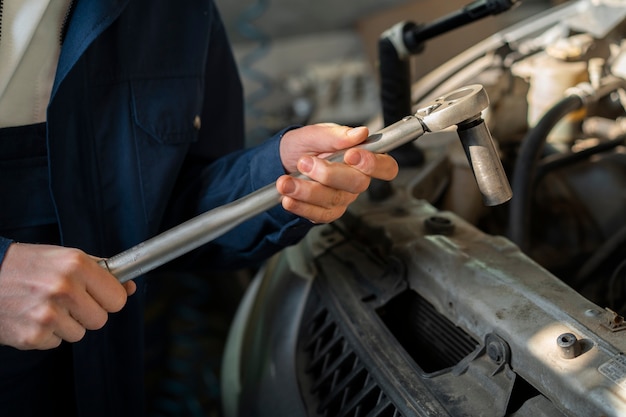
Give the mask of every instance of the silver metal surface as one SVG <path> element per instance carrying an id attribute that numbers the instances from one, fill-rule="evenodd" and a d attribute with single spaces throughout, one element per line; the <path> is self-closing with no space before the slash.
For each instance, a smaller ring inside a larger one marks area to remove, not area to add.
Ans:
<path id="1" fill-rule="evenodd" d="M 106 268 L 122 282 L 133 279 L 215 239 L 247 220 L 275 206 L 280 202 L 281 196 L 272 183 L 240 199 L 202 214 L 108 259 L 100 260 L 100 265 Z M 488 106 L 489 102 L 486 92 L 481 85 L 472 85 L 459 89 L 435 99 L 422 108 L 413 116 L 409 116 L 373 134 L 357 147 L 377 153 L 384 153 L 416 139 L 428 131 L 438 131 L 476 117 Z M 328 159 L 334 162 L 343 162 L 344 150 L 331 155 Z M 491 180 L 483 168 L 479 169 L 482 182 Z M 487 200 L 491 202 L 495 199 L 489 196 Z"/>
<path id="2" fill-rule="evenodd" d="M 427 299 L 442 314 L 480 340 L 490 333 L 494 333 L 506 340 L 511 349 L 511 368 L 538 389 L 568 416 L 626 416 L 626 361 L 623 354 L 626 350 L 626 338 L 624 332 L 613 332 L 603 326 L 603 317 L 585 313 L 589 311 L 603 311 L 600 307 L 586 299 L 524 255 L 515 245 L 503 238 L 485 234 L 449 211 L 444 213 L 455 225 L 456 231 L 452 236 L 436 235 L 417 237 L 411 242 L 406 236 L 406 230 L 420 231 L 420 228 L 407 224 L 407 218 L 417 223 L 436 214 L 432 207 L 418 201 L 414 207 L 407 206 L 410 215 L 399 218 L 380 213 L 364 214 L 360 219 L 364 224 L 378 225 L 385 224 L 386 234 L 393 241 L 404 239 L 396 255 L 408 262 L 407 273 L 410 287 Z M 574 334 L 583 349 L 573 359 L 564 359 L 556 340 L 559 336 L 568 333 Z"/>
<path id="3" fill-rule="evenodd" d="M 460 124 L 457 131 L 475 177 L 485 205 L 490 206 L 502 204 L 510 200 L 513 194 L 500 159 L 486 124 L 482 118 L 480 118 L 473 122 Z"/>
<path id="4" fill-rule="evenodd" d="M 407 279 L 409 288 L 427 300 L 442 315 L 480 342 L 495 334 L 510 347 L 509 365 L 514 372 L 533 386 L 552 403 L 543 406 L 546 410 L 555 407 L 567 416 L 626 416 L 626 329 L 615 331 L 605 326 L 606 318 L 601 307 L 588 300 L 522 253 L 517 246 L 502 237 L 486 234 L 453 212 L 438 210 L 421 199 L 403 199 L 412 193 L 397 193 L 398 199 L 373 211 L 367 200 L 359 200 L 350 207 L 352 216 L 358 220 L 358 233 L 343 238 L 357 241 L 355 247 L 361 248 L 368 239 L 381 247 L 390 244 L 389 259 L 399 260 L 405 266 L 397 270 Z M 467 410 L 476 404 L 482 383 L 493 394 L 500 383 L 488 369 L 479 368 L 480 358 L 469 358 L 467 371 L 455 374 L 451 371 L 428 375 L 430 387 L 443 382 L 457 389 L 452 391 Z M 284 254 L 293 258 L 299 254 L 298 265 L 318 265 L 318 260 L 313 261 L 306 256 L 321 257 L 327 251 L 336 252 L 340 246 L 335 239 L 328 246 L 317 249 L 324 240 L 324 228 L 319 228 L 306 237 L 302 245 L 292 248 Z M 451 233 L 433 233 L 422 225 L 434 216 L 445 217 L 454 227 Z M 573 334 L 579 345 L 569 359 L 564 358 L 559 341 L 564 334 Z M 364 269 L 374 264 L 367 260 L 369 247 L 345 261 Z M 355 274 L 363 288 L 373 288 L 376 275 Z M 343 282 L 349 277 L 338 272 L 332 278 Z M 463 415 L 502 415 L 495 411 L 483 414 L 468 412 Z M 403 206 L 404 214 L 399 216 L 394 208 Z M 393 282 L 392 273 L 384 279 Z M 386 241 L 381 244 L 379 236 L 384 236 Z M 522 415 L 549 415 L 538 413 Z"/>
<path id="5" fill-rule="evenodd" d="M 447 94 L 441 96 L 420 107 L 416 112 L 416 116 L 422 118 L 424 123 L 429 131 L 434 132 L 442 130 L 458 124 L 468 120 L 476 118 L 489 104 L 489 99 L 483 87 L 477 84 L 474 84 L 459 88 Z"/>

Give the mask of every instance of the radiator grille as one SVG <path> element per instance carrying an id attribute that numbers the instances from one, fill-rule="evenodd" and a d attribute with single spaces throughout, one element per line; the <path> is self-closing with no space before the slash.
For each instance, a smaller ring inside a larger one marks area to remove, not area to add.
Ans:
<path id="1" fill-rule="evenodd" d="M 318 294 L 312 294 L 308 301 L 300 337 L 300 365 L 303 395 L 311 416 L 324 417 L 402 417 L 400 410 L 391 400 L 386 390 L 394 388 L 376 381 L 344 335 L 334 316 L 326 307 Z M 436 310 L 428 301 L 413 291 L 405 291 L 391 300 L 377 311 L 382 321 L 381 325 L 386 326 L 396 338 L 390 337 L 389 344 L 399 343 L 424 373 L 424 377 L 454 366 L 478 347 L 478 342 Z"/>
<path id="2" fill-rule="evenodd" d="M 346 341 L 332 317 L 326 309 L 318 304 L 318 308 L 309 321 L 305 326 L 303 343 L 307 366 L 305 371 L 311 379 L 310 394 L 316 399 L 318 415 L 326 417 L 402 417 L 400 413 L 370 374 Z"/>
<path id="3" fill-rule="evenodd" d="M 463 330 L 437 311 L 432 304 L 415 292 L 407 291 L 389 302 L 384 308 L 379 311 L 380 316 L 402 346 L 424 372 L 431 373 L 452 367 L 476 349 L 479 343 Z"/>

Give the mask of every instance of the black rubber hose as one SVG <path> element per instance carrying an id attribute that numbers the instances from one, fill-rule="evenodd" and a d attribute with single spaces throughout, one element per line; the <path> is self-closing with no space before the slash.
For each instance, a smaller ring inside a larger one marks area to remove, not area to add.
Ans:
<path id="1" fill-rule="evenodd" d="M 380 79 L 380 94 L 384 126 L 388 126 L 412 114 L 410 61 L 408 57 L 402 57 L 389 37 L 383 35 L 378 42 L 378 60 Z M 423 163 L 424 157 L 420 149 L 409 143 L 390 152 L 400 166 L 418 166 Z M 373 180 L 368 190 L 369 198 L 375 201 L 381 201 L 392 195 L 392 188 L 389 182 L 380 180 Z M 408 23 L 401 29 L 405 33 L 416 24 Z"/>
<path id="2" fill-rule="evenodd" d="M 626 243 L 626 226 L 624 226 L 601 245 L 587 261 L 583 264 L 575 278 L 574 287 L 580 287 L 586 283 L 586 281 L 592 277 L 592 273 L 596 271 L 609 257 L 619 249 L 624 247 L 624 243 Z"/>
<path id="3" fill-rule="evenodd" d="M 406 42 L 408 49 L 418 48 L 422 42 L 470 23 L 472 23 L 485 17 L 498 14 L 508 10 L 519 2 L 516 0 L 477 0 L 458 10 L 445 16 L 429 24 L 413 28 L 411 32 L 406 35 Z"/>
<path id="4" fill-rule="evenodd" d="M 574 153 L 570 153 L 558 156 L 553 159 L 546 160 L 540 162 L 535 174 L 534 184 L 537 184 L 545 175 L 554 170 L 580 162 L 600 153 L 611 151 L 621 145 L 626 144 L 626 134 L 615 137 L 614 139 L 613 139 L 602 142 L 599 144 Z"/>
<path id="5" fill-rule="evenodd" d="M 384 125 L 388 126 L 413 113 L 412 112 L 410 61 L 408 57 L 400 57 L 395 46 L 389 38 L 384 37 L 379 40 L 379 67 L 381 90 L 381 102 Z M 423 154 L 420 149 L 410 143 L 389 152 L 397 161 L 400 166 L 418 166 L 422 164 L 424 159 Z M 407 23 L 403 29 L 405 33 L 415 24 Z"/>
<path id="6" fill-rule="evenodd" d="M 531 204 L 536 167 L 548 135 L 557 123 L 570 113 L 583 107 L 584 105 L 583 99 L 576 95 L 572 95 L 564 98 L 547 111 L 537 124 L 526 134 L 521 143 L 518 155 L 516 160 L 511 184 L 513 193 L 510 205 L 508 232 L 508 238 L 520 247 L 523 252 L 527 252 L 529 248 L 528 236 L 530 223 L 528 214 Z"/>
<path id="7" fill-rule="evenodd" d="M 381 37 L 378 44 L 378 60 L 380 79 L 380 91 L 382 110 L 384 125 L 388 126 L 396 122 L 406 116 L 411 114 L 412 107 L 411 96 L 411 87 L 410 64 L 408 57 L 401 57 L 392 41 L 387 37 Z"/>

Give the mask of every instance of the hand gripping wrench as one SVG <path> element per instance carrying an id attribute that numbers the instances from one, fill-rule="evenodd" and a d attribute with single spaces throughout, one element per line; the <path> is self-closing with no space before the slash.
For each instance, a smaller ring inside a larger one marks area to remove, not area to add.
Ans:
<path id="1" fill-rule="evenodd" d="M 512 197 L 510 186 L 488 129 L 480 113 L 489 106 L 488 97 L 482 85 L 470 85 L 439 97 L 418 110 L 415 115 L 409 116 L 371 135 L 357 147 L 377 153 L 385 153 L 420 137 L 427 132 L 435 132 L 456 125 L 458 134 L 486 205 L 502 204 Z M 100 260 L 98 264 L 107 269 L 123 283 L 146 273 L 217 238 L 247 220 L 277 205 L 282 198 L 273 183 L 235 201 L 208 211 L 112 257 Z M 344 151 L 339 151 L 326 158 L 333 162 L 343 162 Z M 301 173 L 295 177 L 305 178 Z"/>

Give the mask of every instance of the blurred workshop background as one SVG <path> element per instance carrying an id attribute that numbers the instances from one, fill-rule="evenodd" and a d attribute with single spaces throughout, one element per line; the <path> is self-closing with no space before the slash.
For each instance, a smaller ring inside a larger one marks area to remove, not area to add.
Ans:
<path id="1" fill-rule="evenodd" d="M 379 106 L 376 66 L 377 42 L 382 32 L 400 22 L 430 23 L 471 3 L 463 0 L 374 0 L 344 1 L 322 0 L 314 2 L 302 0 L 272 0 L 238 1 L 216 0 L 234 48 L 245 90 L 247 103 L 247 131 L 250 145 L 263 140 L 270 134 L 292 123 L 334 122 L 355 125 L 366 123 L 378 114 Z M 493 17 L 486 18 L 437 37 L 427 42 L 424 51 L 413 58 L 412 76 L 416 80 L 439 65 L 492 34 L 561 1 L 549 0 L 523 0 L 514 9 Z"/>
<path id="2" fill-rule="evenodd" d="M 380 112 L 376 68 L 376 44 L 381 33 L 397 23 L 405 20 L 427 23 L 454 11 L 470 2 L 459 0 L 265 0 L 216 0 L 231 40 L 239 66 L 246 99 L 246 127 L 248 146 L 255 145 L 287 125 L 329 122 L 351 125 L 373 124 Z M 219 379 L 221 357 L 230 322 L 253 272 L 246 270 L 220 276 L 169 275 L 151 278 L 150 302 L 147 314 L 148 403 L 150 416 L 220 416 Z M 428 41 L 423 52 L 413 58 L 412 77 L 416 80 L 442 63 L 499 30 L 560 2 L 547 0 L 524 0 L 518 7 L 506 13 L 484 19 Z"/>

